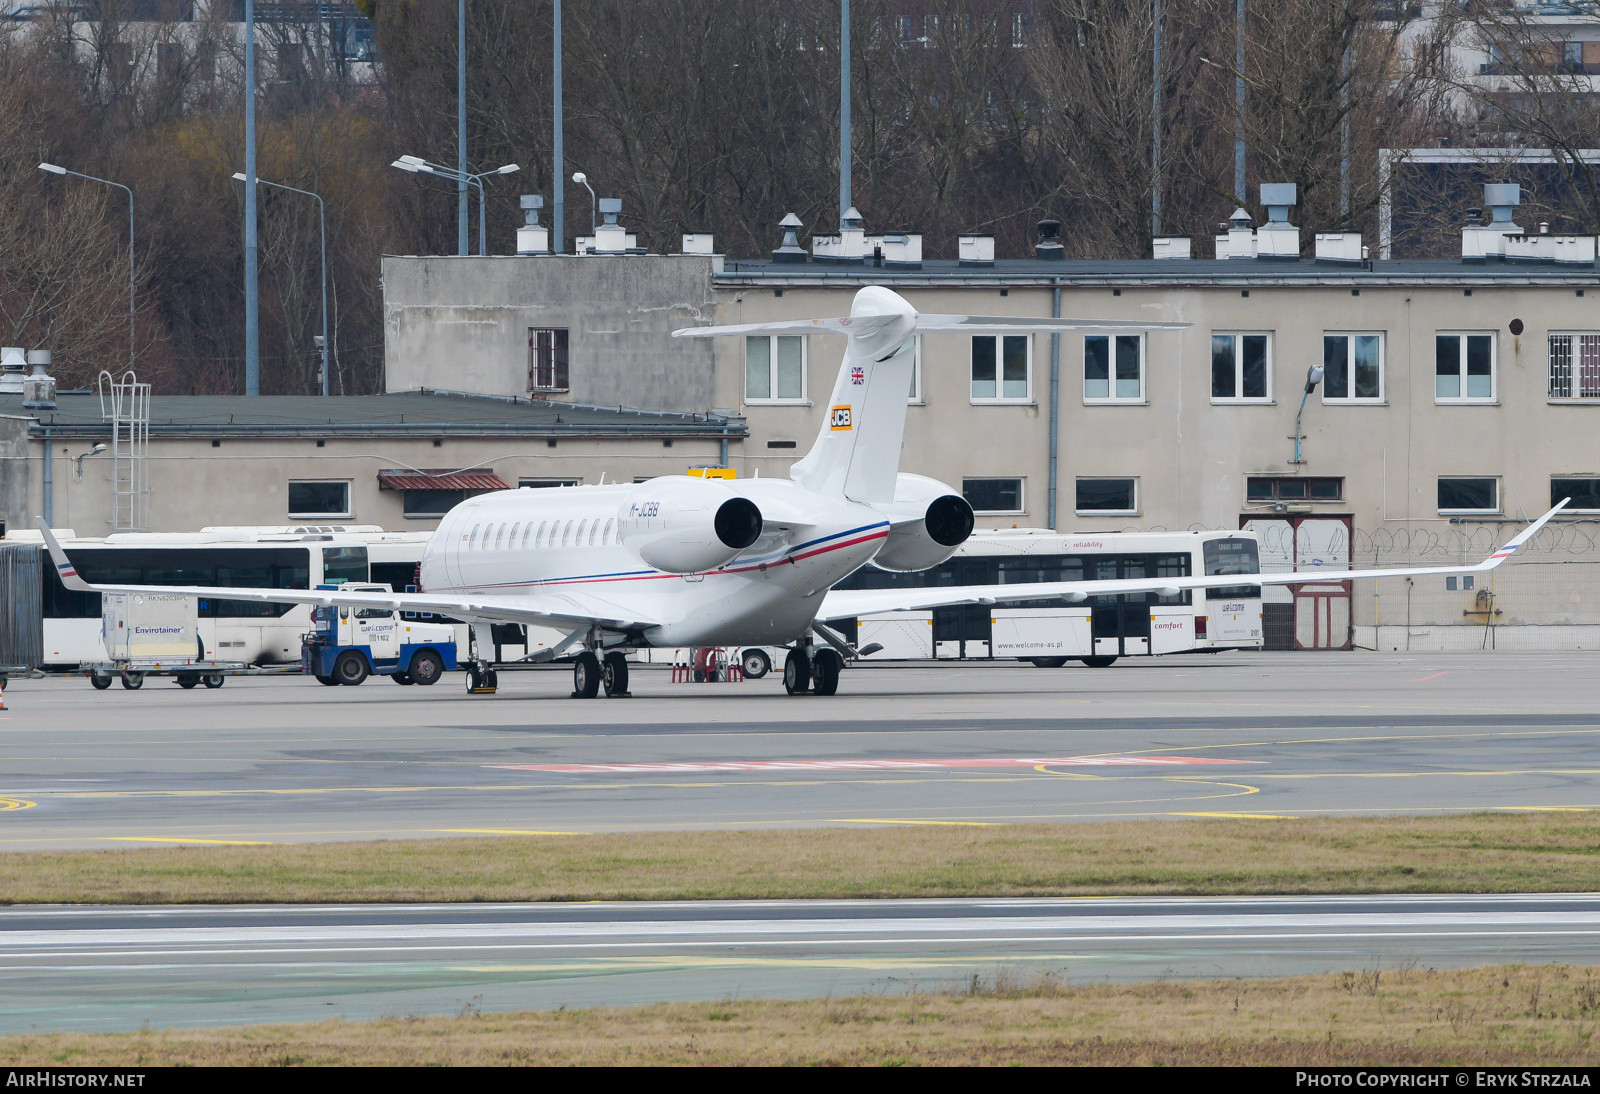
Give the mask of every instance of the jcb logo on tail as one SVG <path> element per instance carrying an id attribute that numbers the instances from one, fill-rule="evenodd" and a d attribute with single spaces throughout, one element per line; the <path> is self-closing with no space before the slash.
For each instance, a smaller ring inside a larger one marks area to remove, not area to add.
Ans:
<path id="1" fill-rule="evenodd" d="M 831 429 L 835 431 L 844 431 L 853 429 L 852 407 L 846 405 L 831 407 L 830 424 Z"/>

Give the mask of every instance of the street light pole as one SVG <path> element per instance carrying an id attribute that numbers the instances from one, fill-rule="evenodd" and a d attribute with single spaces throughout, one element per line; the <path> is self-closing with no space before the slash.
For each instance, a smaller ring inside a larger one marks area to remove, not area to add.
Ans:
<path id="1" fill-rule="evenodd" d="M 844 231 L 846 215 L 853 205 L 851 178 L 852 174 L 851 97 L 851 72 L 850 7 L 849 0 L 841 0 L 840 63 L 840 186 L 839 208 L 840 212 L 840 232 Z"/>
<path id="2" fill-rule="evenodd" d="M 127 193 L 129 204 L 129 267 L 130 271 L 129 296 L 130 370 L 134 367 L 136 359 L 136 344 L 134 335 L 136 278 L 134 242 L 134 198 L 131 189 L 125 185 L 77 172 L 43 161 L 38 168 L 45 172 L 58 175 L 75 177 L 120 189 Z"/>
<path id="3" fill-rule="evenodd" d="M 328 330 L 325 204 L 320 195 L 283 184 L 258 179 L 258 184 L 277 188 L 315 198 L 319 206 L 319 223 L 321 243 L 321 318 L 322 334 L 321 357 L 322 361 L 321 376 L 321 392 L 324 397 L 329 396 L 329 351 Z M 246 176 L 236 172 L 234 179 L 244 181 Z"/>
<path id="4" fill-rule="evenodd" d="M 575 172 L 572 177 L 572 181 L 581 184 L 591 195 L 591 247 L 597 230 L 596 217 L 596 197 L 594 192 L 587 182 L 586 174 L 582 172 Z"/>
<path id="5" fill-rule="evenodd" d="M 458 175 L 463 177 L 458 180 L 458 254 L 464 256 L 468 254 L 469 194 L 465 177 L 467 173 L 466 98 L 466 0 L 458 0 L 458 109 L 457 113 L 458 133 Z"/>
<path id="6" fill-rule="evenodd" d="M 486 200 L 482 180 L 490 176 L 511 174 L 520 171 L 520 166 L 515 162 L 490 171 L 474 174 L 459 172 L 443 165 L 433 164 L 414 156 L 405 155 L 393 162 L 391 166 L 409 173 L 426 173 L 457 181 L 462 188 L 472 185 L 478 186 L 480 197 L 479 256 L 486 256 Z M 467 253 L 463 247 L 461 254 Z"/>
<path id="7" fill-rule="evenodd" d="M 258 396 L 260 392 L 258 250 L 257 221 L 255 103 L 255 47 L 254 0 L 245 0 L 245 207 L 244 246 L 245 330 L 245 384 L 247 396 Z"/>
<path id="8" fill-rule="evenodd" d="M 562 39 L 562 0 L 554 0 L 553 57 L 553 176 L 553 254 L 563 254 L 565 247 L 564 224 L 564 147 L 563 114 Z"/>

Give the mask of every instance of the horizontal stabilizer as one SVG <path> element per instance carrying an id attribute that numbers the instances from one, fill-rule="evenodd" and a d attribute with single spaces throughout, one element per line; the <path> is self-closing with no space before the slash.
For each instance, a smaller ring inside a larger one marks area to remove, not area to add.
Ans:
<path id="1" fill-rule="evenodd" d="M 977 316 L 946 314 L 919 314 L 916 319 L 917 333 L 947 332 L 958 333 L 1039 333 L 1084 332 L 1126 333 L 1186 329 L 1189 323 L 1082 319 L 1072 318 L 1039 318 L 1019 316 Z"/>
<path id="2" fill-rule="evenodd" d="M 1185 323 L 1006 316 L 977 316 L 946 314 L 917 314 L 914 328 L 917 333 L 1018 334 L 1074 332 L 1130 333 L 1184 329 L 1191 325 Z M 830 334 L 847 335 L 875 330 L 896 320 L 896 315 L 867 315 L 829 319 L 791 320 L 762 323 L 686 328 L 673 331 L 673 337 L 696 338 L 758 334 Z"/>

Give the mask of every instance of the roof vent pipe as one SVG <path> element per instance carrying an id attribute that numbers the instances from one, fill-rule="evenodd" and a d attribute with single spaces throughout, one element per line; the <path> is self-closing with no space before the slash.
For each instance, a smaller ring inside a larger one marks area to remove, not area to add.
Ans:
<path id="1" fill-rule="evenodd" d="M 48 375 L 51 362 L 51 352 L 47 350 L 29 350 L 26 356 L 30 374 L 24 378 L 22 390 L 24 409 L 56 409 L 56 379 Z"/>
<path id="2" fill-rule="evenodd" d="M 1513 209 L 1520 204 L 1520 185 L 1513 183 L 1501 183 L 1499 184 L 1485 184 L 1483 190 L 1485 205 L 1489 207 L 1492 217 L 1490 227 L 1520 231 L 1512 222 Z"/>
<path id="3" fill-rule="evenodd" d="M 807 261 L 807 252 L 798 243 L 797 233 L 803 229 L 803 223 L 792 211 L 781 220 L 779 226 L 784 233 L 781 245 L 772 252 L 772 261 L 776 263 L 803 263 Z"/>
<path id="4" fill-rule="evenodd" d="M 539 212 L 543 207 L 543 195 L 521 195 L 519 204 L 525 213 L 525 225 L 518 228 L 516 234 L 516 254 L 521 255 L 549 255 L 549 234 L 547 229 L 540 225 Z"/>
<path id="5" fill-rule="evenodd" d="M 0 375 L 0 393 L 16 394 L 22 392 L 22 384 L 27 365 L 26 352 L 22 347 L 0 347 L 0 367 L 4 368 Z"/>
<path id="6" fill-rule="evenodd" d="M 1043 219 L 1036 224 L 1040 239 L 1035 249 L 1037 258 L 1044 260 L 1064 260 L 1065 254 L 1063 245 L 1060 241 L 1061 221 L 1053 219 Z"/>

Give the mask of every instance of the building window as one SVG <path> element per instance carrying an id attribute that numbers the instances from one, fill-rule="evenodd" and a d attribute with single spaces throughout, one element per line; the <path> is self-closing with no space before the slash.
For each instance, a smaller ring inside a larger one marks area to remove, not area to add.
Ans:
<path id="1" fill-rule="evenodd" d="M 1600 398 L 1600 333 L 1553 333 L 1549 335 L 1549 374 L 1548 397 L 1552 399 Z"/>
<path id="2" fill-rule="evenodd" d="M 1144 398 L 1144 338 L 1138 334 L 1109 336 L 1102 335 L 1086 336 L 1084 342 L 1084 402 L 1141 402 Z"/>
<path id="3" fill-rule="evenodd" d="M 1019 478 L 963 478 L 962 494 L 977 514 L 1017 514 L 1023 512 L 1023 480 Z"/>
<path id="4" fill-rule="evenodd" d="M 564 392 L 569 390 L 569 336 L 567 328 L 528 328 L 528 386 L 531 391 Z"/>
<path id="5" fill-rule="evenodd" d="M 348 518 L 351 514 L 350 501 L 350 485 L 348 481 L 291 481 L 288 485 L 288 516 L 292 518 L 332 517 Z"/>
<path id="6" fill-rule="evenodd" d="M 1010 402 L 1027 402 L 1030 397 L 1031 338 L 1026 335 L 974 335 L 971 339 L 971 401 L 975 403 Z"/>
<path id="7" fill-rule="evenodd" d="M 1498 479 L 1491 477 L 1440 477 L 1437 483 L 1437 508 L 1440 513 L 1498 513 L 1500 509 L 1498 493 Z"/>
<path id="8" fill-rule="evenodd" d="M 442 518 L 449 510 L 463 501 L 466 495 L 465 490 L 407 490 L 403 491 L 403 513 L 406 518 Z"/>
<path id="9" fill-rule="evenodd" d="M 580 484 L 578 479 L 553 479 L 531 478 L 518 478 L 518 488 L 543 488 L 572 487 Z"/>
<path id="10" fill-rule="evenodd" d="M 1290 502 L 1336 502 L 1342 500 L 1342 478 L 1328 477 L 1313 478 L 1260 476 L 1247 478 L 1246 489 L 1247 502 L 1256 503 L 1281 501 Z"/>
<path id="11" fill-rule="evenodd" d="M 1381 402 L 1383 398 L 1383 336 L 1379 333 L 1329 333 L 1324 335 L 1324 402 Z"/>
<path id="12" fill-rule="evenodd" d="M 1492 401 L 1495 395 L 1494 370 L 1494 335 L 1485 333 L 1442 333 L 1436 335 L 1436 402 Z"/>
<path id="13" fill-rule="evenodd" d="M 1592 476 L 1581 476 L 1577 477 L 1551 477 L 1551 507 L 1557 504 L 1564 498 L 1571 499 L 1565 512 L 1600 512 L 1600 477 Z"/>
<path id="14" fill-rule="evenodd" d="M 1075 511 L 1081 515 L 1137 515 L 1136 478 L 1079 478 L 1076 482 Z"/>
<path id="15" fill-rule="evenodd" d="M 806 396 L 806 345 L 804 337 L 759 335 L 746 337 L 746 387 L 745 402 L 752 403 L 804 402 Z"/>
<path id="16" fill-rule="evenodd" d="M 1267 402 L 1270 398 L 1270 335 L 1266 333 L 1213 333 L 1211 343 L 1211 360 L 1212 364 L 1211 397 L 1214 402 Z"/>

